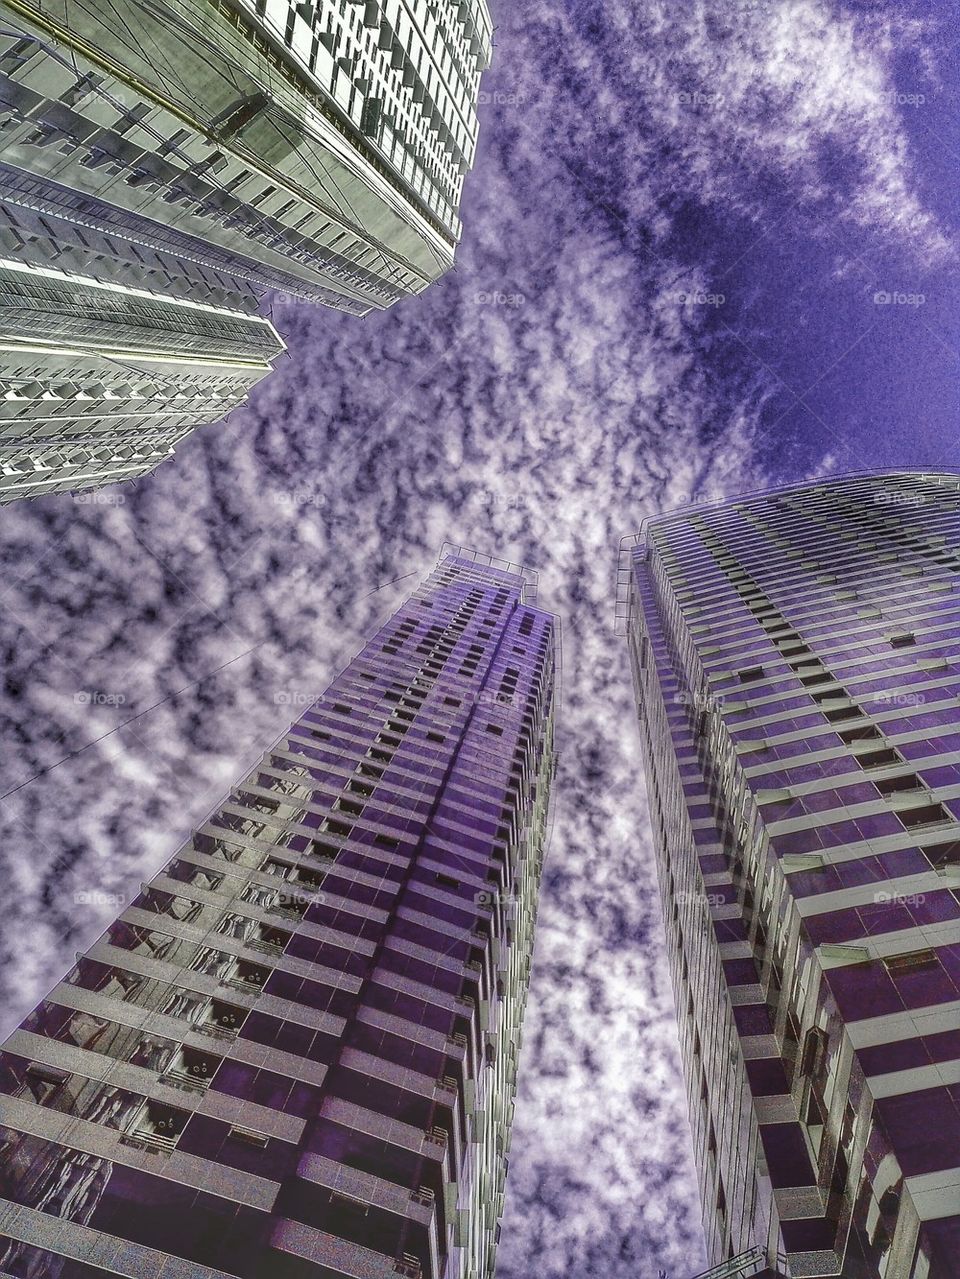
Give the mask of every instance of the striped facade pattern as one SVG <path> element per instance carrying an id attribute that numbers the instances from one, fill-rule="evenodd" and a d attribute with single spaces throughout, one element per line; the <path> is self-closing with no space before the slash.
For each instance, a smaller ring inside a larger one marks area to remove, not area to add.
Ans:
<path id="1" fill-rule="evenodd" d="M 4 162 L 21 175 L 14 189 L 33 178 L 43 200 L 60 201 L 68 218 L 76 202 L 82 217 L 88 198 L 104 208 L 100 229 L 137 237 L 213 267 L 219 261 L 262 290 L 277 289 L 359 316 L 421 291 L 451 267 L 461 228 L 457 213 L 463 181 L 475 154 L 480 75 L 489 62 L 492 27 L 484 0 L 318 0 L 310 5 L 284 0 L 110 0 L 93 7 L 71 0 L 2 0 L 3 30 L 0 39 L 0 125 Z"/>
<path id="2" fill-rule="evenodd" d="M 960 1255 L 960 482 L 956 475 L 903 472 L 836 479 L 656 518 L 625 553 L 630 647 L 709 1253 L 715 1263 L 759 1246 L 772 1273 L 869 1279 L 949 1279 Z"/>
<path id="3" fill-rule="evenodd" d="M 271 323 L 249 311 L 157 292 L 87 275 L 0 259 L 0 504 L 53 492 L 79 491 L 146 475 L 173 453 L 175 446 L 201 424 L 218 421 L 243 402 L 251 389 L 269 373 L 284 346 Z"/>
<path id="4" fill-rule="evenodd" d="M 0 271 L 0 402 L 14 429 L 0 431 L 0 504 L 22 497 L 92 488 L 149 474 L 192 427 L 224 417 L 268 371 L 283 345 L 267 320 L 250 316 L 270 294 L 288 305 L 302 300 L 359 317 L 419 293 L 451 268 L 461 231 L 458 205 L 476 147 L 479 83 L 490 57 L 492 28 L 485 0 L 105 0 L 0 0 L 0 260 L 46 277 L 46 286 L 95 305 L 83 327 L 63 304 L 51 325 L 23 309 L 13 274 Z M 218 315 L 199 362 L 195 343 L 172 358 L 164 310 L 176 316 L 191 302 Z M 152 317 L 122 325 L 118 310 L 142 310 L 142 293 L 150 294 Z M 250 358 L 246 335 L 258 324 L 271 354 Z M 130 348 L 151 366 L 129 370 Z"/>
<path id="5" fill-rule="evenodd" d="M 478 1279 L 493 1276 L 552 779 L 559 638 L 554 618 L 534 606 L 531 575 L 455 549 L 277 743 L 7 1041 L 0 1052 L 0 1275 L 25 1279 Z"/>

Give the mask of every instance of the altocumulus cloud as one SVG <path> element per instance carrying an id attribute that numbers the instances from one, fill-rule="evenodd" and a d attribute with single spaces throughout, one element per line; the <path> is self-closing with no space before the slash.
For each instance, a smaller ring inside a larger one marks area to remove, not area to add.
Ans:
<path id="1" fill-rule="evenodd" d="M 694 5 L 679 15 L 660 5 L 568 4 L 499 13 L 497 65 L 488 82 L 481 152 L 463 212 L 467 233 L 456 272 L 421 297 L 362 323 L 279 301 L 273 310 L 291 353 L 250 404 L 223 426 L 199 431 L 153 479 L 120 492 L 122 505 L 79 505 L 64 497 L 11 508 L 1 516 L 4 790 L 103 737 L 6 799 L 4 973 L 7 1026 L 36 1001 L 238 776 L 286 726 L 294 700 L 316 694 L 430 564 L 444 538 L 539 566 L 542 601 L 563 616 L 565 677 L 558 798 L 523 1055 L 501 1263 L 504 1278 L 691 1274 L 702 1260 L 697 1207 L 622 641 L 612 634 L 614 558 L 618 538 L 656 509 L 743 491 L 764 482 L 753 451 L 773 389 L 720 318 L 721 305 L 690 304 L 711 290 L 704 261 L 671 239 L 682 205 L 724 207 L 764 225 L 794 207 L 771 201 L 771 183 L 907 253 L 944 254 L 948 241 L 914 191 L 907 147 L 885 99 L 894 42 L 925 38 L 916 25 L 832 14 L 821 3 Z M 821 158 L 838 145 L 851 162 L 833 168 Z"/>

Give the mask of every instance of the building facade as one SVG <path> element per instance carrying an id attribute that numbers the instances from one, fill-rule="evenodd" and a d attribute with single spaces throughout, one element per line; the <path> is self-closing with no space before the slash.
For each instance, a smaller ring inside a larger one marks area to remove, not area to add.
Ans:
<path id="1" fill-rule="evenodd" d="M 533 605 L 535 581 L 527 571 L 446 547 L 437 568 L 125 910 L 0 1049 L 0 1273 L 21 1279 L 480 1279 L 494 1274 L 522 1024 L 547 827 L 559 654 L 556 620 Z"/>
<path id="2" fill-rule="evenodd" d="M 200 424 L 221 420 L 271 369 L 272 361 L 284 348 L 272 324 L 244 310 L 162 294 L 69 271 L 0 258 L 0 504 L 46 493 L 89 489 L 145 475 L 174 452 L 174 446 Z"/>
<path id="3" fill-rule="evenodd" d="M 0 0 L 0 257 L 54 276 L 58 273 L 154 295 L 157 308 L 191 302 L 219 310 L 229 330 L 234 312 L 255 312 L 265 295 L 277 291 L 361 317 L 424 290 L 452 266 L 461 228 L 457 209 L 477 142 L 476 104 L 482 70 L 489 64 L 492 27 L 485 0 Z M 143 475 L 170 453 L 173 417 L 185 426 L 194 410 L 182 398 L 174 404 L 178 368 L 169 382 L 117 393 L 119 399 L 98 415 L 87 402 L 82 416 L 93 437 L 86 446 L 74 442 L 61 459 L 45 442 L 31 452 L 33 409 L 23 413 L 10 442 L 0 435 L 0 500 Z M 47 369 L 52 384 L 0 350 L 0 394 L 37 381 L 44 389 L 31 398 L 61 399 L 55 388 L 91 380 L 79 375 L 78 356 L 113 402 L 114 352 L 77 346 L 73 326 L 43 332 L 48 354 L 63 357 Z M 186 396 L 198 400 L 193 424 L 217 419 L 257 380 L 242 349 L 222 344 L 223 376 L 185 367 Z"/>
<path id="4" fill-rule="evenodd" d="M 463 181 L 475 154 L 480 74 L 490 59 L 492 23 L 484 0 L 107 0 L 93 7 L 71 0 L 3 0 L 0 39 L 0 133 L 13 202 L 73 220 L 75 209 L 107 234 L 243 278 L 261 292 L 274 288 L 359 315 L 419 292 L 450 268 L 460 233 L 458 211 Z"/>
<path id="5" fill-rule="evenodd" d="M 658 517 L 624 543 L 619 611 L 628 635 L 709 1257 L 714 1264 L 744 1255 L 754 1262 L 722 1273 L 886 1279 L 950 1279 L 960 1256 L 960 485 L 957 475 L 905 472 L 840 478 Z"/>

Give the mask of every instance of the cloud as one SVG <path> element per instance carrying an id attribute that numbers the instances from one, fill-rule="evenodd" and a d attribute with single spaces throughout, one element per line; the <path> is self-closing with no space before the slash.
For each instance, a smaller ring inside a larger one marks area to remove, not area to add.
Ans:
<path id="1" fill-rule="evenodd" d="M 956 256 L 956 236 L 925 203 L 904 114 L 927 108 L 942 90 L 931 51 L 943 34 L 934 23 L 904 16 L 895 4 L 880 12 L 856 13 L 824 0 L 698 0 L 681 8 L 660 3 L 620 6 L 589 3 L 559 14 L 553 4 L 535 9 L 530 43 L 551 57 L 554 75 L 540 76 L 541 60 L 528 60 L 515 88 L 526 105 L 528 126 L 555 135 L 569 128 L 571 145 L 556 150 L 578 153 L 578 178 L 645 233 L 648 248 L 675 231 L 660 202 L 667 190 L 679 201 L 712 205 L 765 224 L 775 208 L 776 221 L 870 233 L 876 242 L 907 248 L 922 262 L 931 266 Z M 596 107 L 575 119 L 562 103 L 590 87 Z M 911 54 L 917 78 L 904 84 L 899 66 Z M 611 126 L 597 139 L 597 116 L 609 115 Z"/>

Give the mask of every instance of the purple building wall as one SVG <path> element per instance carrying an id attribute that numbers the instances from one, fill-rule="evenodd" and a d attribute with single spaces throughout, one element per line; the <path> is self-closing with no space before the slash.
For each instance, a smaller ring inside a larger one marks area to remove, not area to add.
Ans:
<path id="1" fill-rule="evenodd" d="M 552 774 L 559 636 L 554 618 L 529 604 L 536 592 L 532 574 L 459 552 L 446 554 L 430 576 L 3 1045 L 0 1055 L 0 1273 L 22 1279 L 333 1279 L 434 1279 L 493 1274 Z"/>
<path id="2" fill-rule="evenodd" d="M 621 582 L 635 686 L 709 1252 L 714 1263 L 760 1246 L 770 1267 L 793 1276 L 842 1275 L 851 1279 L 946 1279 L 957 1274 L 960 1243 L 960 483 L 953 474 L 897 473 L 837 479 L 659 517 L 625 548 Z"/>

